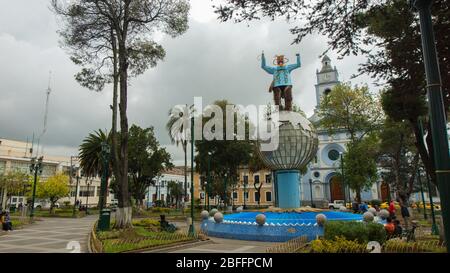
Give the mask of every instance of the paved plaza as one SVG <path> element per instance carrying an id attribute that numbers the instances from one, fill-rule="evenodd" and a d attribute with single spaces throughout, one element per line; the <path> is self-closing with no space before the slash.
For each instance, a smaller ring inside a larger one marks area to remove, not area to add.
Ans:
<path id="1" fill-rule="evenodd" d="M 89 216 L 87 217 L 78 219 L 64 218 L 45 218 L 21 229 L 10 232 L 0 236 L 0 253 L 54 253 L 87 252 L 87 244 L 89 232 L 98 216 Z"/>

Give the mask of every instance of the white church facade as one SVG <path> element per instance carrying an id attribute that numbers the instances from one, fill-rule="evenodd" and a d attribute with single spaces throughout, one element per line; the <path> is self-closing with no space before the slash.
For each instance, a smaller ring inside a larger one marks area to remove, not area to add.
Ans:
<path id="1" fill-rule="evenodd" d="M 349 141 L 348 134 L 344 131 L 337 132 L 331 136 L 326 129 L 317 126 L 319 119 L 317 112 L 322 98 L 332 92 L 333 87 L 340 83 L 337 68 L 331 66 L 331 61 L 326 55 L 322 60 L 322 68 L 316 72 L 317 78 L 317 84 L 315 85 L 316 99 L 316 107 L 313 114 L 309 119 L 316 127 L 319 139 L 319 148 L 316 156 L 308 166 L 307 173 L 301 177 L 300 189 L 302 205 L 311 205 L 311 198 L 313 204 L 318 207 L 322 207 L 335 200 L 344 200 L 344 196 L 347 201 L 355 199 L 355 193 L 346 188 L 345 193 L 337 174 L 340 172 L 342 156 L 346 151 L 346 145 Z M 382 195 L 382 190 L 381 181 L 373 184 L 372 189 L 362 192 L 361 197 L 363 201 L 369 201 L 375 199 L 386 199 L 389 190 L 384 187 Z"/>

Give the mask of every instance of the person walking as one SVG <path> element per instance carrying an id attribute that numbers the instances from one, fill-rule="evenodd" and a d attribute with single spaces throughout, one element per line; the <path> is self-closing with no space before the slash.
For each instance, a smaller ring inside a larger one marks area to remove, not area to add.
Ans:
<path id="1" fill-rule="evenodd" d="M 393 200 L 391 200 L 388 210 L 391 218 L 394 218 L 395 216 L 396 211 L 395 206 L 395 204 Z"/>
<path id="2" fill-rule="evenodd" d="M 406 202 L 401 199 L 400 200 L 401 213 L 403 220 L 404 218 L 404 223 L 405 229 L 408 229 L 409 223 L 410 214 L 409 211 L 408 207 L 407 202 Z"/>

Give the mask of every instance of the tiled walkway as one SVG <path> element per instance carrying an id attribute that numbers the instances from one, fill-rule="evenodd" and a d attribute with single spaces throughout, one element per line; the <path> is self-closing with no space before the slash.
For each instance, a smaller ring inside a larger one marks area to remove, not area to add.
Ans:
<path id="1" fill-rule="evenodd" d="M 59 253 L 82 252 L 87 252 L 87 244 L 88 234 L 98 216 L 90 216 L 78 219 L 64 218 L 46 218 L 31 225 L 26 226 L 22 229 L 10 232 L 0 237 L 0 253 Z"/>

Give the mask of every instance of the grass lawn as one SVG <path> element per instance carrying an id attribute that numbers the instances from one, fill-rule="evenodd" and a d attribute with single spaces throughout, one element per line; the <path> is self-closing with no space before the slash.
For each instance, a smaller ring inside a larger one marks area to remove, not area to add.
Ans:
<path id="1" fill-rule="evenodd" d="M 117 253 L 135 250 L 144 249 L 183 242 L 193 241 L 197 240 L 196 238 L 180 232 L 171 233 L 159 230 L 159 223 L 157 220 L 149 219 L 143 219 L 141 220 L 134 220 L 133 223 L 134 227 L 132 229 L 124 230 L 113 230 L 105 232 L 97 232 L 97 238 L 102 242 L 102 249 L 104 253 Z"/>
<path id="2" fill-rule="evenodd" d="M 31 224 L 30 219 L 29 217 L 12 217 L 11 219 L 13 230 L 20 228 L 26 225 Z"/>
<path id="3" fill-rule="evenodd" d="M 56 217 L 69 218 L 73 218 L 73 210 L 70 208 L 60 208 L 62 209 L 55 208 L 53 213 L 50 213 L 50 210 L 42 209 L 36 209 L 34 212 L 35 217 Z M 85 217 L 86 213 L 83 211 L 76 211 L 76 217 L 78 218 Z M 88 209 L 89 215 L 98 214 L 98 210 L 96 209 Z M 20 212 L 15 211 L 17 212 L 12 213 L 11 216 L 20 216 L 23 214 Z"/>

